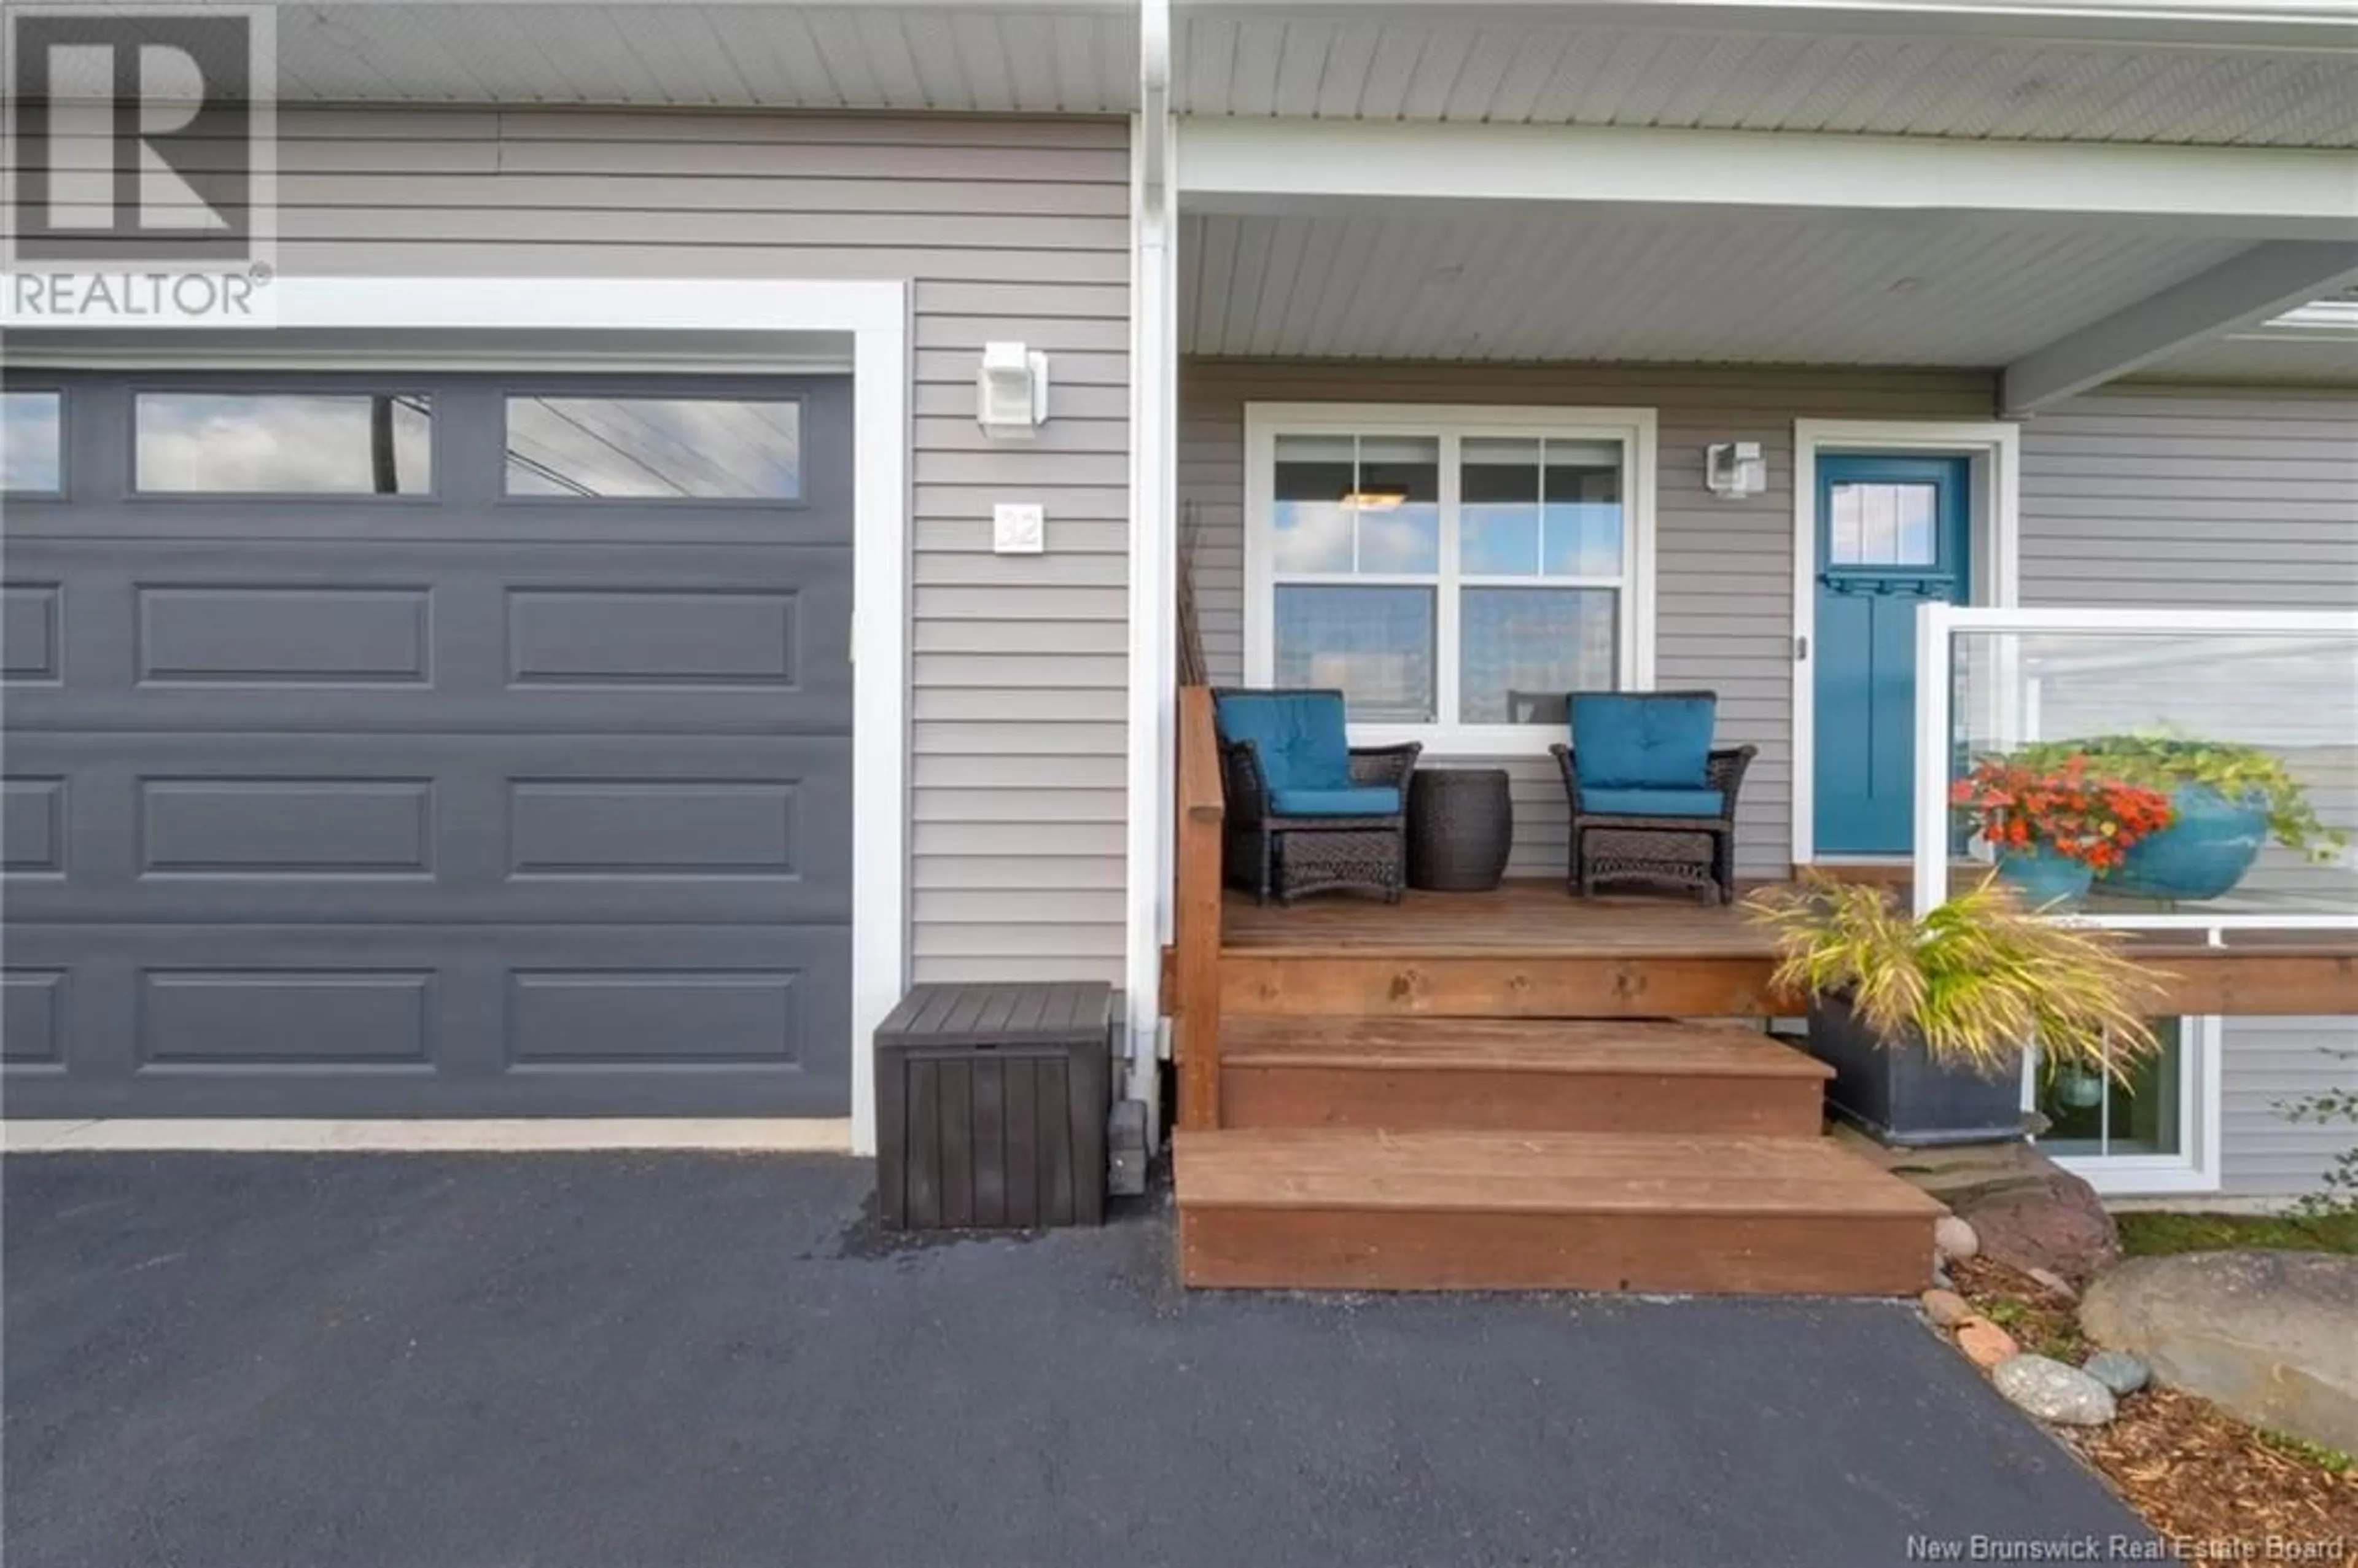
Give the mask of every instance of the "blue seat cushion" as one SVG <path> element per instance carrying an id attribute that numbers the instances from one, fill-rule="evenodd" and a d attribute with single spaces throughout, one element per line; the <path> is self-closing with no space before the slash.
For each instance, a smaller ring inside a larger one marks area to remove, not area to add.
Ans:
<path id="1" fill-rule="evenodd" d="M 1401 793 L 1391 786 L 1357 786 L 1339 789 L 1285 788 L 1273 791 L 1270 806 L 1274 815 L 1298 816 L 1391 816 L 1401 812 Z"/>
<path id="2" fill-rule="evenodd" d="M 1592 784 L 1600 788 L 1705 788 L 1716 706 L 1712 698 L 1591 694 L 1574 697 L 1570 705 L 1570 726 L 1578 773 L 1584 788 Z"/>
<path id="3" fill-rule="evenodd" d="M 1702 788 L 1589 787 L 1584 781 L 1580 793 L 1583 812 L 1606 815 L 1717 817 L 1724 813 L 1724 795 L 1720 790 Z"/>
<path id="4" fill-rule="evenodd" d="M 1252 744 L 1265 786 L 1272 795 L 1290 789 L 1347 791 L 1353 787 L 1344 703 L 1337 693 L 1232 693 L 1218 698 L 1215 714 L 1221 737 L 1230 741 Z"/>

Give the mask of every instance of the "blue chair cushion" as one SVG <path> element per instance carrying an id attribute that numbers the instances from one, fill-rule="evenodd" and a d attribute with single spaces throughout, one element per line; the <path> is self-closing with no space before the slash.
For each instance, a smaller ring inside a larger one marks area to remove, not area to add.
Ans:
<path id="1" fill-rule="evenodd" d="M 1340 789 L 1284 788 L 1272 792 L 1271 809 L 1274 815 L 1298 816 L 1396 816 L 1401 810 L 1401 791 L 1391 786 L 1358 786 Z"/>
<path id="2" fill-rule="evenodd" d="M 1602 788 L 1705 788 L 1716 704 L 1709 697 L 1672 697 L 1609 694 L 1576 695 L 1570 703 L 1570 726 L 1580 781 Z"/>
<path id="3" fill-rule="evenodd" d="M 1606 815 L 1717 817 L 1724 813 L 1724 795 L 1720 790 L 1703 788 L 1624 787 L 1589 787 L 1584 781 L 1580 792 L 1583 812 Z"/>
<path id="4" fill-rule="evenodd" d="M 1349 791 L 1352 783 L 1344 704 L 1338 694 L 1236 693 L 1218 698 L 1215 715 L 1222 737 L 1231 742 L 1251 742 L 1267 789 L 1273 795 L 1290 789 Z"/>

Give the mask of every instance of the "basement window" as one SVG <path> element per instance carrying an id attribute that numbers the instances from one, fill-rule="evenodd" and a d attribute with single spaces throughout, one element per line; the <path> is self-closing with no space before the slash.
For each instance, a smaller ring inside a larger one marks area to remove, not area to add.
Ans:
<path id="1" fill-rule="evenodd" d="M 2045 1119 L 2038 1146 L 2062 1166 L 2086 1178 L 2101 1193 L 2126 1195 L 2213 1191 L 2219 1187 L 2216 1151 L 2221 1021 L 2214 1017 L 2171 1017 L 2152 1023 L 2163 1049 L 2120 1077 L 2101 1071 L 2050 1067 L 2034 1057 L 2025 1071 L 2025 1107 Z"/>

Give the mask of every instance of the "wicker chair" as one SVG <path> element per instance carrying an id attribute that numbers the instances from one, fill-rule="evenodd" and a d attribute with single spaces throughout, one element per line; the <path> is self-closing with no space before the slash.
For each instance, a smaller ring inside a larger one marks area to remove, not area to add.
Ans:
<path id="1" fill-rule="evenodd" d="M 1405 885 L 1407 784 L 1422 748 L 1417 742 L 1381 748 L 1346 749 L 1351 788 L 1392 790 L 1391 810 L 1326 816 L 1280 812 L 1255 742 L 1231 739 L 1224 723 L 1219 740 L 1226 810 L 1223 860 L 1226 881 L 1252 892 L 1257 903 L 1266 903 L 1272 894 L 1284 904 L 1305 893 L 1336 890 L 1363 891 L 1397 903 Z M 1332 699 L 1336 724 L 1341 720 L 1341 693 L 1332 690 L 1214 688 L 1216 713 L 1224 702 L 1252 697 Z"/>
<path id="2" fill-rule="evenodd" d="M 1702 894 L 1708 901 L 1726 903 L 1734 897 L 1733 857 L 1736 803 L 1745 774 L 1758 749 L 1751 745 L 1707 750 L 1700 780 L 1685 785 L 1602 788 L 1593 784 L 1585 796 L 1574 746 L 1559 744 L 1550 748 L 1560 766 L 1570 813 L 1568 889 L 1578 896 L 1590 896 L 1603 881 L 1635 881 Z M 1568 706 L 1590 697 L 1608 697 L 1630 704 L 1716 702 L 1710 691 L 1640 694 L 1572 694 Z M 1666 809 L 1643 810 L 1650 795 Z"/>

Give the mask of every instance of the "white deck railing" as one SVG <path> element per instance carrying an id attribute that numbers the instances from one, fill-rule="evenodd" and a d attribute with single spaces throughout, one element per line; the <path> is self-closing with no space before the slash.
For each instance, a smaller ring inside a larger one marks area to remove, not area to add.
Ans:
<path id="1" fill-rule="evenodd" d="M 1952 786 L 1978 759 L 2012 753 L 2026 746 L 2103 736 L 2149 735 L 2257 748 L 2285 764 L 2325 830 L 2348 841 L 2319 857 L 2270 840 L 2231 892 L 2198 902 L 2130 898 L 2099 884 L 2072 915 L 2105 926 L 2207 931 L 2214 943 L 2234 931 L 2358 928 L 2358 613 L 2098 609 L 1985 609 L 1932 603 L 1920 608 L 1918 621 L 1913 883 L 1920 914 L 1947 898 L 1955 856 L 1993 856 L 1951 806 Z"/>

